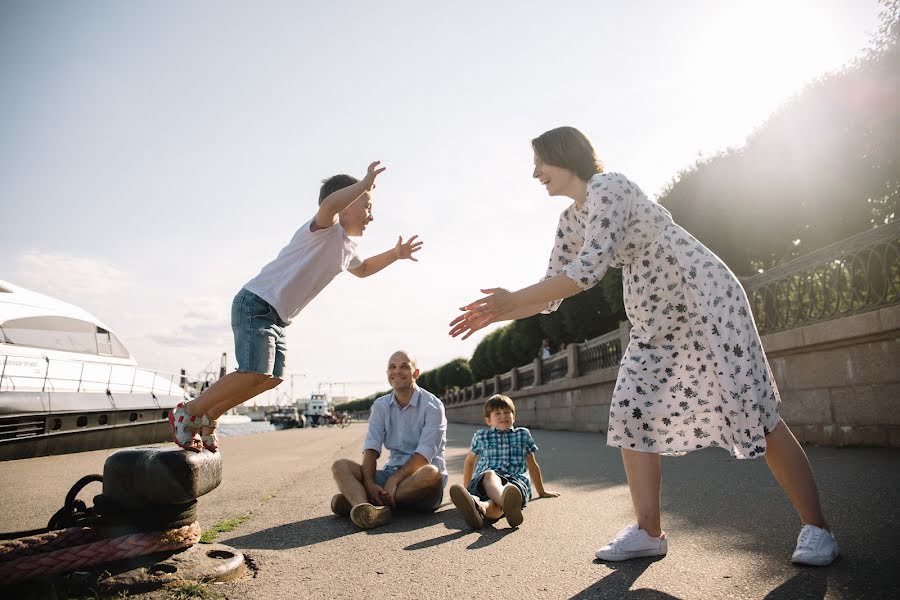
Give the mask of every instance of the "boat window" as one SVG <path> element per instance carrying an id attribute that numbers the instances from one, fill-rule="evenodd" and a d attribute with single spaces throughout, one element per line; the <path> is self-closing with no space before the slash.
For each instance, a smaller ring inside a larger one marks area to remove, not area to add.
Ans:
<path id="1" fill-rule="evenodd" d="M 129 353 L 122 343 L 109 331 L 98 326 L 96 329 L 98 353 L 105 356 L 113 356 L 123 358 L 129 358 Z"/>
<path id="2" fill-rule="evenodd" d="M 97 344 L 96 325 L 92 323 L 71 318 L 52 316 L 43 316 L 9 320 L 0 325 L 0 331 L 6 343 L 50 349 L 91 354 L 97 354 L 98 350 Z"/>

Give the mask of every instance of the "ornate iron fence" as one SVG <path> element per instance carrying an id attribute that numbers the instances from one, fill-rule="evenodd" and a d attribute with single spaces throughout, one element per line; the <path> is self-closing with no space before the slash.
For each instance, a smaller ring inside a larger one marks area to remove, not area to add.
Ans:
<path id="1" fill-rule="evenodd" d="M 617 329 L 606 334 L 587 341 L 580 345 L 578 355 L 578 373 L 582 375 L 597 370 L 614 367 L 618 367 L 622 357 L 622 349 L 620 333 Z"/>
<path id="2" fill-rule="evenodd" d="M 742 283 L 746 292 L 760 333 L 769 333 L 868 311 L 897 303 L 900 299 L 900 220 L 875 229 L 861 233 L 773 268 L 761 274 L 744 279 Z"/>
<path id="3" fill-rule="evenodd" d="M 534 365 L 529 365 L 517 368 L 518 386 L 520 389 L 533 386 L 535 380 Z"/>
<path id="4" fill-rule="evenodd" d="M 541 377 L 542 383 L 546 383 L 552 381 L 563 378 L 568 374 L 568 355 L 564 352 L 559 352 L 549 358 L 541 361 Z"/>

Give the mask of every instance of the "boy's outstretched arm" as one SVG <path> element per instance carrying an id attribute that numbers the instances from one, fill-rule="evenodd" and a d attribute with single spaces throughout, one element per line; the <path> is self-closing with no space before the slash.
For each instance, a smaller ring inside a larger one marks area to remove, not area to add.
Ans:
<path id="1" fill-rule="evenodd" d="M 467 488 L 472 479 L 478 456 L 470 451 L 467 455 L 464 463 L 463 482 L 463 487 Z"/>
<path id="2" fill-rule="evenodd" d="M 319 207 L 315 221 L 317 228 L 325 229 L 331 227 L 336 222 L 338 214 L 352 204 L 366 192 L 374 189 L 376 177 L 386 169 L 384 167 L 378 168 L 380 161 L 375 161 L 369 165 L 366 176 L 358 182 L 343 188 L 332 193 L 323 200 Z"/>
<path id="3" fill-rule="evenodd" d="M 357 277 L 367 277 L 376 273 L 398 260 L 407 259 L 418 262 L 413 255 L 421 249 L 423 242 L 417 240 L 418 235 L 414 235 L 404 244 L 402 236 L 398 237 L 398 241 L 394 248 L 380 254 L 367 258 L 358 266 L 348 270 Z"/>
<path id="4" fill-rule="evenodd" d="M 540 467 L 537 462 L 533 452 L 526 455 L 526 462 L 530 477 L 540 498 L 554 497 L 558 497 L 560 494 L 554 491 L 546 490 L 543 485 L 542 475 Z"/>

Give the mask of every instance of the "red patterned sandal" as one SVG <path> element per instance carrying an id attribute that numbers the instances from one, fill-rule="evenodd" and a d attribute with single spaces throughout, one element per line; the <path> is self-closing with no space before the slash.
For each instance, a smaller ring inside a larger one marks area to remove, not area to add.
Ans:
<path id="1" fill-rule="evenodd" d="M 201 429 L 201 440 L 205 449 L 211 452 L 217 452 L 219 447 L 218 440 L 216 433 L 216 429 L 218 425 L 217 420 L 210 419 L 208 415 L 203 415 L 203 428 L 212 428 L 212 431 L 208 434 L 203 434 Z"/>
<path id="2" fill-rule="evenodd" d="M 202 425 L 202 418 L 199 416 L 192 416 L 187 413 L 184 403 L 182 402 L 169 412 L 168 420 L 172 429 L 172 437 L 174 442 L 183 449 L 198 452 L 202 450 L 200 446 L 201 440 L 197 439 L 197 434 Z"/>

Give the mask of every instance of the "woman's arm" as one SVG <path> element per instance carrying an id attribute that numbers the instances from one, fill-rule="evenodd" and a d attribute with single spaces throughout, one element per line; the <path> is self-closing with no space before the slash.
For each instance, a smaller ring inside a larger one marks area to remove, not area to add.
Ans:
<path id="1" fill-rule="evenodd" d="M 451 328 L 450 335 L 454 337 L 465 334 L 462 339 L 466 339 L 476 331 L 492 323 L 507 320 L 524 318 L 538 313 L 546 309 L 549 301 L 567 298 L 582 291 L 574 281 L 564 274 L 560 274 L 515 292 L 510 292 L 501 288 L 493 288 L 480 290 L 489 295 L 460 308 L 465 312 L 450 323 Z"/>

